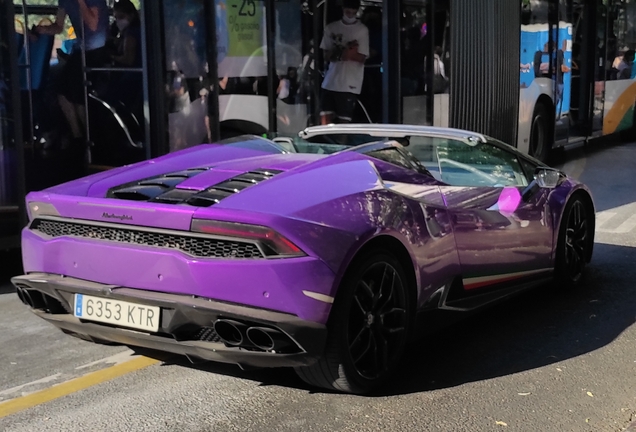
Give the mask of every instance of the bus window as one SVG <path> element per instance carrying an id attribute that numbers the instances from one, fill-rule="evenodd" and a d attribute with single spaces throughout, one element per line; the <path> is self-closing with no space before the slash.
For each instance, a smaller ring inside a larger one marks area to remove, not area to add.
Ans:
<path id="1" fill-rule="evenodd" d="M 636 68 L 633 67 L 634 59 L 634 49 L 636 49 L 636 36 L 632 20 L 636 19 L 636 3 L 613 3 L 609 22 L 608 37 L 608 80 L 627 79 L 632 79 L 636 78 Z"/>
<path id="2" fill-rule="evenodd" d="M 258 135 L 266 134 L 269 128 L 268 75 L 265 2 L 254 1 L 216 0 L 216 14 L 219 90 L 219 108 L 221 135 L 222 139 L 247 133 Z"/>
<path id="3" fill-rule="evenodd" d="M 607 54 L 605 91 L 603 104 L 603 133 L 610 133 L 626 130 L 634 126 L 634 117 L 630 106 L 621 109 L 621 103 L 617 103 L 623 95 L 628 93 L 636 78 L 636 67 L 634 67 L 634 61 L 636 45 L 636 31 L 633 24 L 636 17 L 636 4 L 632 2 L 614 2 L 608 10 Z"/>
<path id="4" fill-rule="evenodd" d="M 403 18 L 401 36 L 401 85 L 403 101 L 403 122 L 409 124 L 431 125 L 431 122 L 427 113 L 425 74 L 425 59 L 430 37 L 428 33 L 427 12 L 426 4 L 416 5 L 403 4 Z"/>
<path id="5" fill-rule="evenodd" d="M 383 11 L 381 7 L 377 5 L 362 5 L 360 19 L 364 25 L 368 28 L 369 36 L 369 56 L 366 61 L 362 91 L 360 97 L 360 101 L 365 110 L 369 120 L 374 123 L 378 123 L 382 122 L 382 110 L 383 102 L 382 87 L 383 37 L 384 37 L 382 24 L 383 16 Z"/>
<path id="6" fill-rule="evenodd" d="M 184 1 L 167 1 L 163 3 L 165 38 L 165 65 L 167 72 L 166 93 L 168 104 L 168 127 L 170 151 L 176 151 L 208 141 L 210 134 L 207 125 L 207 94 L 212 86 L 207 82 L 206 43 L 206 32 L 203 0 L 186 0 Z"/>

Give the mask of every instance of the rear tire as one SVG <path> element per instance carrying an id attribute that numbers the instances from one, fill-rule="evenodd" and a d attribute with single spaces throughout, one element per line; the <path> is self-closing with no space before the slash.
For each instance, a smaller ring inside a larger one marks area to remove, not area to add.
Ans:
<path id="1" fill-rule="evenodd" d="M 408 280 L 398 260 L 385 252 L 376 250 L 357 260 L 341 283 L 328 326 L 328 338 L 324 356 L 313 365 L 294 368 L 298 376 L 310 385 L 343 392 L 361 394 L 367 393 L 385 382 L 395 370 L 403 354 L 408 336 L 411 319 L 411 297 L 409 293 Z"/>
<path id="2" fill-rule="evenodd" d="M 531 126 L 529 149 L 529 154 L 539 160 L 547 163 L 552 145 L 552 140 L 550 137 L 550 118 L 548 109 L 541 103 L 537 103 L 533 115 Z"/>

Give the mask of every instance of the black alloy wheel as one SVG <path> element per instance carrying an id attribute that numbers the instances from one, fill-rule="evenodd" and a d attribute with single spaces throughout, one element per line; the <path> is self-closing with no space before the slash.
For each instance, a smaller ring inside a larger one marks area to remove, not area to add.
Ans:
<path id="1" fill-rule="evenodd" d="M 547 109 L 545 108 L 543 104 L 539 103 L 535 108 L 532 119 L 529 148 L 529 154 L 543 162 L 547 162 L 548 157 L 551 144 L 551 140 L 549 140 L 548 132 L 549 118 Z"/>
<path id="2" fill-rule="evenodd" d="M 362 278 L 358 281 L 350 308 L 347 329 L 350 360 L 357 373 L 366 380 L 377 380 L 390 369 L 391 364 L 395 362 L 395 355 L 403 344 L 406 330 L 407 304 L 403 283 L 396 269 L 387 262 L 377 262 L 368 268 Z"/>
<path id="3" fill-rule="evenodd" d="M 399 262 L 393 257 L 381 252 L 376 252 L 359 261 L 342 283 L 334 307 L 329 325 L 329 333 L 325 355 L 314 365 L 295 369 L 299 376 L 308 383 L 317 386 L 345 392 L 363 394 L 375 388 L 387 379 L 395 369 L 404 351 L 409 331 L 411 301 L 409 294 L 406 276 Z"/>
<path id="4" fill-rule="evenodd" d="M 564 212 L 559 235 L 559 241 L 557 247 L 557 260 L 556 264 L 557 276 L 562 282 L 569 286 L 575 285 L 580 281 L 591 253 L 592 242 L 593 240 L 591 230 L 593 223 L 590 223 L 588 212 L 584 202 L 578 198 L 574 198 L 568 203 Z"/>

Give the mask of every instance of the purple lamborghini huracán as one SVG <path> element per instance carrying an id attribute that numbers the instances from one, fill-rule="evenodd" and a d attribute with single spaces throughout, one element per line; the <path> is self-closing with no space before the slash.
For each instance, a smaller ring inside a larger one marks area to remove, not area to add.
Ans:
<path id="1" fill-rule="evenodd" d="M 192 359 L 234 363 L 244 367 L 294 367 L 301 378 L 312 385 L 362 394 L 384 382 L 396 368 L 410 337 L 418 333 L 418 319 L 434 309 L 469 311 L 556 277 L 564 284 L 577 284 L 592 256 L 595 210 L 590 193 L 584 185 L 501 142 L 476 133 L 444 128 L 386 125 L 333 125 L 308 128 L 293 139 L 280 138 L 273 141 L 249 135 L 214 144 L 202 145 L 148 161 L 104 172 L 27 195 L 29 222 L 21 235 L 25 275 L 12 278 L 20 299 L 37 315 L 69 334 L 94 342 L 109 342 L 182 354 Z"/>

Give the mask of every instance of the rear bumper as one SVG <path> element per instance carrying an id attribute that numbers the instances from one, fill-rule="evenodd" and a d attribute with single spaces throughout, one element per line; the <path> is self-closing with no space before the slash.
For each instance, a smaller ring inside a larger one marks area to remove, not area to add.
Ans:
<path id="1" fill-rule="evenodd" d="M 117 287 L 128 287 L 151 292 L 173 293 L 177 296 L 211 298 L 224 303 L 239 304 L 258 309 L 272 310 L 299 317 L 308 321 L 326 323 L 332 307 L 330 302 L 320 301 L 306 295 L 304 291 L 331 297 L 335 296 L 334 281 L 336 276 L 324 262 L 317 258 L 311 257 L 276 259 L 204 259 L 189 257 L 176 250 L 73 237 L 44 238 L 27 228 L 22 233 L 22 254 L 25 273 L 40 273 L 55 274 Z"/>
<path id="2" fill-rule="evenodd" d="M 309 365 L 317 360 L 323 353 L 326 339 L 326 326 L 283 313 L 219 302 L 198 297 L 141 290 L 102 284 L 79 279 L 44 273 L 32 273 L 27 275 L 11 278 L 21 299 L 38 316 L 62 330 L 90 340 L 97 339 L 111 342 L 169 352 L 199 359 L 237 364 L 243 367 L 283 367 Z M 78 293 L 145 305 L 161 307 L 160 327 L 158 333 L 148 333 L 84 320 L 73 316 L 74 295 Z M 286 344 L 286 348 L 277 352 L 260 349 L 251 344 L 244 334 L 245 343 L 237 347 L 224 343 L 214 330 L 214 323 L 219 319 L 231 320 L 245 325 L 245 329 L 252 327 L 264 327 L 280 333 Z"/>

